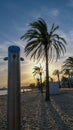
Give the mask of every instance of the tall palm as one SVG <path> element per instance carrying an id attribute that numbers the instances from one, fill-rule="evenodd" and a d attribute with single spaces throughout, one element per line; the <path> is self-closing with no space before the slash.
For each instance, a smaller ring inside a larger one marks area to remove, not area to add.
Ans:
<path id="1" fill-rule="evenodd" d="M 60 89 L 60 71 L 56 69 L 55 71 L 54 69 L 53 75 L 56 75 L 58 79 L 59 87 Z"/>
<path id="2" fill-rule="evenodd" d="M 46 101 L 50 100 L 49 89 L 49 78 L 48 80 L 49 74 L 49 65 L 48 61 L 49 61 L 53 58 L 55 57 L 56 59 L 60 58 L 60 54 L 65 52 L 66 51 L 65 44 L 66 46 L 66 42 L 63 37 L 61 37 L 57 34 L 55 32 L 59 27 L 60 26 L 56 26 L 53 24 L 50 31 L 48 31 L 47 23 L 41 18 L 37 19 L 39 20 L 33 22 L 29 24 L 31 28 L 22 36 L 21 35 L 21 39 L 26 40 L 27 40 L 27 45 L 25 47 L 25 53 L 27 57 L 31 52 L 31 58 L 37 58 L 39 61 L 42 57 L 45 58 L 46 64 L 46 95 L 45 99 Z"/>
<path id="3" fill-rule="evenodd" d="M 36 66 L 32 69 L 34 69 L 33 73 L 34 77 L 35 75 L 39 75 L 40 77 L 40 85 L 41 93 L 43 91 L 42 84 L 42 68 L 40 64 L 40 67 Z"/>

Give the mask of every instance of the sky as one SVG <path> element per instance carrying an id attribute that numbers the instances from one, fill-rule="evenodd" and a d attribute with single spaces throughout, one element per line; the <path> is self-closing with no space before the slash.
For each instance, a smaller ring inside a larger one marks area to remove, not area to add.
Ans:
<path id="1" fill-rule="evenodd" d="M 46 21 L 48 28 L 49 31 L 53 23 L 55 23 L 55 25 L 59 25 L 60 29 L 59 27 L 58 33 L 64 37 L 67 42 L 66 51 L 67 52 L 63 55 L 65 56 L 61 55 L 60 61 L 59 59 L 56 63 L 54 60 L 51 64 L 50 62 L 50 75 L 56 69 L 61 69 L 61 66 L 67 57 L 68 58 L 69 56 L 73 56 L 73 0 L 34 0 L 1 0 L 0 3 L 0 87 L 6 85 L 7 83 L 7 66 L 8 68 L 7 62 L 3 61 L 3 58 L 7 56 L 8 56 L 8 47 L 12 45 L 16 45 L 20 47 L 21 51 L 21 57 L 24 57 L 24 62 L 21 62 L 21 81 L 23 85 L 25 85 L 29 83 L 32 83 L 34 79 L 32 75 L 33 67 L 38 64 L 33 60 L 30 60 L 30 56 L 26 58 L 24 52 L 24 48 L 27 43 L 24 41 L 20 40 L 20 38 L 29 28 L 29 23 L 34 21 L 38 19 L 39 17 L 43 18 Z M 41 63 L 45 71 L 45 69 L 44 67 L 45 63 Z M 40 64 L 39 62 L 38 65 Z"/>

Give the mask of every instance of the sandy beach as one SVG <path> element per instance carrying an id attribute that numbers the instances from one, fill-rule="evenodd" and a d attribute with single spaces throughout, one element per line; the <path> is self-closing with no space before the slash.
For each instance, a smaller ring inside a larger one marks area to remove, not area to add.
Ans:
<path id="1" fill-rule="evenodd" d="M 21 130 L 73 130 L 73 90 L 64 90 L 66 91 L 61 91 L 59 95 L 51 95 L 51 101 L 49 102 L 45 102 L 45 93 L 42 94 L 38 91 L 26 92 L 21 94 Z M 5 95 L 6 96 L 2 95 L 4 96 L 0 96 L 0 130 L 6 130 L 7 128 L 7 96 Z"/>

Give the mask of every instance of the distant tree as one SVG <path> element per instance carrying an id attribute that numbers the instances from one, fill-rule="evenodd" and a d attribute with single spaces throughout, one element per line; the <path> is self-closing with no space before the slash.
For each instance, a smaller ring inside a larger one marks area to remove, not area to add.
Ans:
<path id="1" fill-rule="evenodd" d="M 49 77 L 49 81 L 53 82 L 53 79 L 50 75 Z"/>
<path id="2" fill-rule="evenodd" d="M 63 75 L 61 79 L 62 85 L 62 87 L 67 87 L 68 78 L 64 76 Z"/>
<path id="3" fill-rule="evenodd" d="M 38 78 L 36 78 L 37 82 L 37 86 L 39 89 L 40 91 L 40 79 Z"/>
<path id="4" fill-rule="evenodd" d="M 41 64 L 40 67 L 36 66 L 32 69 L 34 69 L 33 74 L 33 76 L 38 75 L 40 76 L 40 88 L 41 92 L 43 92 L 42 79 L 42 72 L 43 74 Z"/>
<path id="5" fill-rule="evenodd" d="M 35 83 L 32 83 L 28 86 L 33 89 L 35 88 Z"/>
<path id="6" fill-rule="evenodd" d="M 60 71 L 56 69 L 55 71 L 54 69 L 53 75 L 56 75 L 58 79 L 59 87 L 60 88 L 61 87 L 60 84 L 60 78 L 59 74 L 60 76 Z"/>
<path id="7" fill-rule="evenodd" d="M 73 70 L 73 57 L 68 57 L 64 62 L 62 68 L 65 69 Z"/>
<path id="8" fill-rule="evenodd" d="M 29 29 L 22 37 L 21 35 L 21 39 L 26 40 L 27 40 L 27 45 L 25 47 L 25 53 L 27 57 L 30 53 L 31 54 L 31 58 L 35 58 L 33 59 L 37 58 L 39 61 L 42 57 L 45 58 L 46 64 L 46 95 L 45 99 L 46 101 L 50 100 L 49 89 L 49 63 L 48 61 L 52 60 L 55 56 L 56 60 L 60 58 L 61 53 L 63 53 L 63 55 L 66 50 L 65 46 L 66 44 L 66 42 L 64 38 L 55 33 L 55 32 L 59 27 L 60 26 L 56 26 L 53 24 L 50 31 L 48 31 L 48 28 L 46 22 L 41 18 L 39 19 L 38 20 L 31 23 L 30 24 L 31 29 Z"/>
<path id="9" fill-rule="evenodd" d="M 70 76 L 73 77 L 73 70 L 70 71 Z"/>
<path id="10" fill-rule="evenodd" d="M 66 68 L 62 68 L 61 74 L 62 72 L 63 74 L 63 75 L 67 77 L 68 81 L 68 87 L 70 87 L 70 70 Z"/>
<path id="11" fill-rule="evenodd" d="M 63 81 L 63 82 L 68 80 L 68 78 L 64 76 L 62 76 L 61 81 Z"/>
<path id="12" fill-rule="evenodd" d="M 62 75 L 68 76 L 66 77 L 70 78 L 70 69 L 65 68 L 67 69 L 63 68 L 61 72 L 62 73 L 64 74 Z"/>
<path id="13" fill-rule="evenodd" d="M 64 62 L 62 66 L 62 71 L 64 75 L 68 76 L 68 86 L 71 87 L 71 83 L 70 79 L 73 75 L 73 57 L 68 57 Z"/>

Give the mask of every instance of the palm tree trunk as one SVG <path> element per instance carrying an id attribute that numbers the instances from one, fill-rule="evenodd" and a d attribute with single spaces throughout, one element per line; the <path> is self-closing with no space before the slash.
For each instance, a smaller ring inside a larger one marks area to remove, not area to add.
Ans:
<path id="1" fill-rule="evenodd" d="M 48 60 L 48 56 L 47 49 L 45 49 L 46 61 L 46 95 L 45 99 L 46 101 L 50 101 L 49 86 L 49 73 Z"/>
<path id="2" fill-rule="evenodd" d="M 58 73 L 58 78 L 59 88 L 61 88 L 60 82 L 60 78 Z"/>
<path id="3" fill-rule="evenodd" d="M 68 87 L 70 88 L 71 87 L 70 78 L 70 74 L 69 72 L 68 81 Z"/>
<path id="4" fill-rule="evenodd" d="M 43 93 L 43 89 L 42 82 L 42 74 L 40 74 L 40 85 L 41 93 Z"/>

